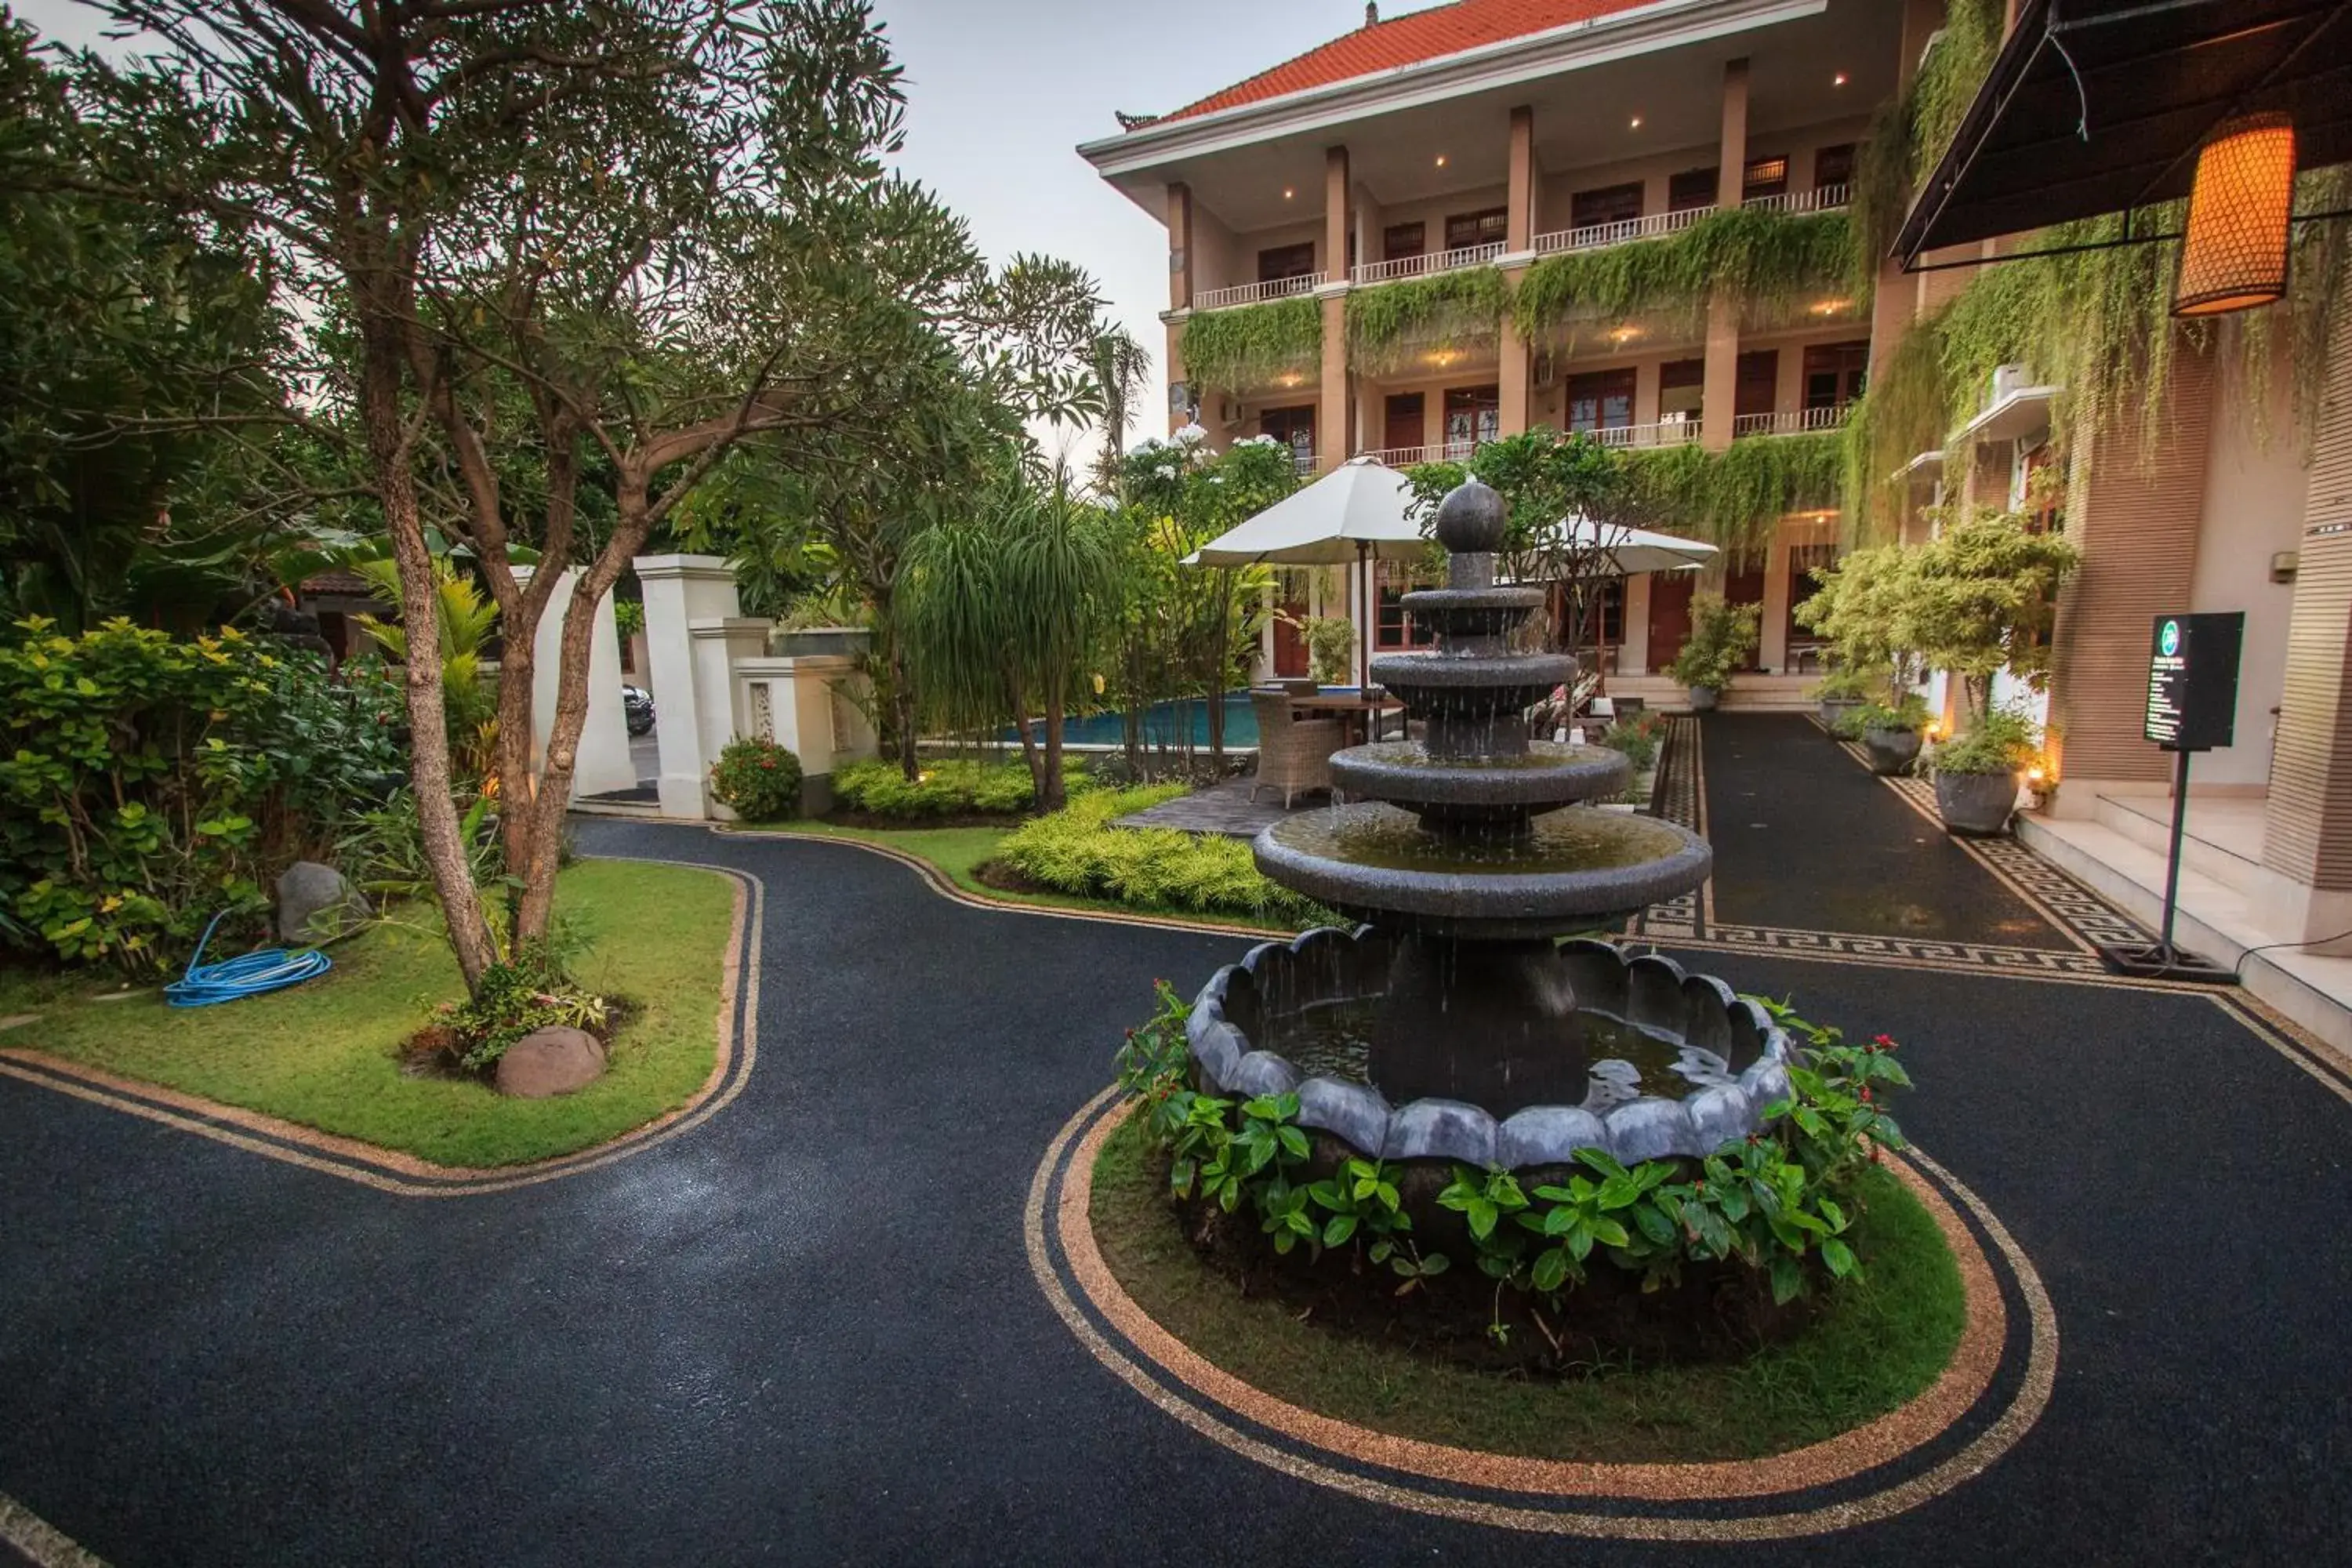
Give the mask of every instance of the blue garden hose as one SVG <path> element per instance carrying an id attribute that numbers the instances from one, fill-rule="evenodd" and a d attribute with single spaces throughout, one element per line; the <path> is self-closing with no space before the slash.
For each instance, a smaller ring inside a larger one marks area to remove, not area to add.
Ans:
<path id="1" fill-rule="evenodd" d="M 263 950 L 207 966 L 200 962 L 215 929 L 228 911 L 224 910 L 209 922 L 184 977 L 164 986 L 164 994 L 171 1006 L 190 1007 L 209 1005 L 282 989 L 325 973 L 331 967 L 331 960 L 316 948 L 292 952 L 281 948 Z"/>

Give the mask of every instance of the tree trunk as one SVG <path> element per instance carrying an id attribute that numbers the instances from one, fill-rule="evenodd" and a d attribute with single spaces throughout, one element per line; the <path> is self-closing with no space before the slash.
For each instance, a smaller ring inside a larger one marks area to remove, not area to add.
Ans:
<path id="1" fill-rule="evenodd" d="M 910 784 L 919 780 L 919 769 L 916 742 L 913 697 L 903 650 L 895 637 L 891 640 L 889 663 L 892 678 L 891 708 L 896 718 L 898 759 L 904 778 Z"/>
<path id="2" fill-rule="evenodd" d="M 1033 805 L 1041 810 L 1051 809 L 1045 805 L 1046 797 L 1046 777 L 1040 751 L 1027 718 L 1025 696 L 1016 676 L 1008 671 L 1005 676 L 1005 687 L 1011 712 L 1014 715 L 1014 727 L 1023 749 L 1024 760 L 1032 778 L 1033 789 Z"/>
<path id="3" fill-rule="evenodd" d="M 1060 810 L 1067 802 L 1062 770 L 1066 699 L 1058 689 L 1049 696 L 1045 711 L 1045 741 L 1042 768 L 1037 780 L 1036 799 L 1041 813 Z"/>
<path id="4" fill-rule="evenodd" d="M 379 310 L 361 306 L 363 357 L 361 410 L 369 458 L 398 574 L 407 652 L 404 688 L 411 729 L 411 773 L 424 850 L 455 955 L 469 994 L 499 955 L 485 917 L 454 802 L 442 678 L 435 574 L 418 510 L 400 401 L 406 358 Z"/>
<path id="5" fill-rule="evenodd" d="M 557 692 L 546 752 L 536 784 L 528 858 L 515 871 L 523 884 L 515 921 L 518 943 L 543 941 L 551 926 L 562 835 L 590 696 L 590 677 L 598 606 L 648 537 L 651 524 L 646 495 L 625 477 L 619 493 L 620 521 L 575 586 L 565 610 L 559 644 Z M 560 563 L 544 561 L 541 572 L 561 571 Z"/>

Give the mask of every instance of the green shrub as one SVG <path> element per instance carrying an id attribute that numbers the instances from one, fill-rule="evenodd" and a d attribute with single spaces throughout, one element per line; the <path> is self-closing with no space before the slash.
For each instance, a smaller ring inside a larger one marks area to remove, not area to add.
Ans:
<path id="1" fill-rule="evenodd" d="M 1915 692 L 1906 692 L 1896 703 L 1869 702 L 1851 716 L 1857 733 L 1869 729 L 1924 731 L 1930 718 L 1925 700 Z"/>
<path id="2" fill-rule="evenodd" d="M 433 894 L 433 876 L 425 854 L 415 795 L 403 786 L 382 806 L 358 811 L 336 846 L 337 858 L 364 890 L 373 895 L 420 899 Z M 504 844 L 492 796 L 457 795 L 460 811 L 460 837 L 467 848 L 474 883 L 484 889 L 507 878 Z"/>
<path id="3" fill-rule="evenodd" d="M 1311 617 L 1304 623 L 1302 636 L 1308 648 L 1313 676 L 1322 685 L 1346 684 L 1352 676 L 1359 641 L 1354 623 L 1344 617 Z"/>
<path id="4" fill-rule="evenodd" d="M 1825 702 L 1864 700 L 1885 689 L 1889 683 L 1889 671 L 1864 667 L 1842 665 L 1829 671 L 1811 689 L 1811 695 Z"/>
<path id="5" fill-rule="evenodd" d="M 782 820 L 798 816 L 803 771 L 795 754 L 770 739 L 740 738 L 727 744 L 710 773 L 713 795 L 744 820 L 754 822 Z"/>
<path id="6" fill-rule="evenodd" d="M 1766 1108 L 1759 1132 L 1727 1141 L 1700 1160 L 1647 1160 L 1629 1169 L 1597 1149 L 1580 1150 L 1563 1184 L 1528 1186 L 1504 1168 L 1457 1165 L 1436 1203 L 1462 1215 L 1475 1268 L 1495 1283 L 1492 1335 L 1504 1337 L 1504 1294 L 1539 1301 L 1557 1317 L 1563 1298 L 1600 1268 L 1638 1277 L 1645 1291 L 1678 1281 L 1685 1265 L 1729 1265 L 1747 1271 L 1780 1302 L 1860 1275 L 1862 1264 L 1846 1238 L 1862 1175 L 1906 1141 L 1885 1108 L 1889 1092 L 1912 1087 L 1887 1035 L 1858 1046 L 1767 999 L 1758 998 L 1794 1041 L 1790 1096 Z M 1183 1043 L 1187 1004 L 1160 983 L 1158 1015 L 1129 1035 L 1117 1059 L 1120 1085 L 1141 1100 L 1147 1134 L 1169 1155 L 1171 1196 L 1251 1216 L 1277 1254 L 1304 1246 L 1315 1262 L 1394 1272 L 1400 1298 L 1451 1266 L 1448 1255 L 1420 1245 L 1393 1164 L 1357 1157 L 1325 1180 L 1308 1183 L 1310 1151 L 1295 1095 L 1265 1096 L 1238 1104 L 1192 1089 Z"/>
<path id="7" fill-rule="evenodd" d="M 1305 924 L 1328 922 L 1333 917 L 1310 900 L 1266 879 L 1257 869 L 1245 840 L 1160 828 L 1139 829 L 1111 826 L 1113 819 L 1184 794 L 1181 784 L 1095 792 L 1055 813 L 1028 822 L 1007 836 L 998 850 L 1002 859 L 1034 881 L 1060 891 L 1146 908 L 1251 916 Z"/>
<path id="8" fill-rule="evenodd" d="M 1670 721 L 1664 713 L 1644 712 L 1612 722 L 1601 735 L 1600 744 L 1618 751 L 1627 757 L 1633 772 L 1637 774 L 1649 770 L 1655 763 Z"/>
<path id="9" fill-rule="evenodd" d="M 541 1028 L 562 1025 L 603 1036 L 610 1014 L 606 998 L 583 991 L 570 974 L 570 958 L 583 945 L 574 929 L 560 925 L 550 939 L 510 954 L 486 969 L 474 994 L 462 1004 L 444 1004 L 439 1020 L 454 1037 L 447 1050 L 460 1067 L 479 1072 L 491 1067 L 516 1042 Z"/>
<path id="10" fill-rule="evenodd" d="M 1670 677 L 1687 688 L 1721 690 L 1746 664 L 1759 644 L 1761 608 L 1755 604 L 1729 605 L 1719 594 L 1696 594 L 1692 605 L 1692 626 L 1688 637 L 1667 669 Z"/>
<path id="11" fill-rule="evenodd" d="M 2039 726 L 2025 715 L 2008 709 L 1996 709 L 1978 720 L 1968 731 L 1932 746 L 1927 756 L 1930 773 L 1959 775 L 2012 773 L 2022 772 L 2035 762 L 2041 740 Z"/>
<path id="12" fill-rule="evenodd" d="M 134 972 L 171 968 L 184 958 L 214 912 L 231 910 L 221 943 L 266 931 L 269 880 L 293 859 L 322 853 L 405 764 L 394 737 L 401 706 L 377 666 L 356 662 L 339 684 L 313 654 L 280 649 L 232 630 L 188 641 L 117 619 L 69 638 L 37 617 L 0 636 L 0 942 L 52 954 L 68 963 L 109 963 Z"/>
<path id="13" fill-rule="evenodd" d="M 961 815 L 1019 815 L 1031 809 L 1034 801 L 1034 782 L 1025 763 L 1016 758 L 993 763 L 967 759 L 946 759 L 925 763 L 917 781 L 908 781 L 896 763 L 886 761 L 862 762 L 842 768 L 834 774 L 834 792 L 838 806 L 877 816 L 919 821 Z M 1094 786 L 1082 761 L 1066 757 L 1063 768 L 1066 793 L 1073 798 Z"/>

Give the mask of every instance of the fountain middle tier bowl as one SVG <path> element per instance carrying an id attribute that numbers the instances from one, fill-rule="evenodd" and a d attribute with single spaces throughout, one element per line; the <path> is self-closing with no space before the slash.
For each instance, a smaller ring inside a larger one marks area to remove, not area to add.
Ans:
<path id="1" fill-rule="evenodd" d="M 1624 754 L 1603 747 L 1531 740 L 1523 753 L 1452 759 L 1431 752 L 1423 742 L 1407 740 L 1352 747 L 1334 754 L 1330 761 L 1334 785 L 1350 797 L 1384 801 L 1448 817 L 1477 813 L 1523 816 L 1621 792 L 1631 774 Z"/>
<path id="2" fill-rule="evenodd" d="M 1695 833 L 1657 818 L 1573 806 L 1534 817 L 1524 835 L 1433 834 L 1411 812 L 1382 804 L 1355 804 L 1293 816 L 1265 829 L 1253 844 L 1256 865 L 1269 878 L 1346 914 L 1386 926 L 1471 940 L 1528 938 L 1610 926 L 1701 885 L 1711 868 L 1711 849 Z"/>

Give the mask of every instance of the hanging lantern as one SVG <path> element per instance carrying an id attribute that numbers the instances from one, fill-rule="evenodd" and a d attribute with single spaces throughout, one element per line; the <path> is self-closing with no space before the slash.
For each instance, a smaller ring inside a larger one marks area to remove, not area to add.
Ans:
<path id="1" fill-rule="evenodd" d="M 2216 315 L 2271 304 L 2284 296 L 2288 271 L 2289 228 L 2295 174 L 2294 132 L 2286 113 L 2270 112 L 2245 116 L 2217 125 L 2199 152 L 2172 311 L 2177 318 Z"/>

